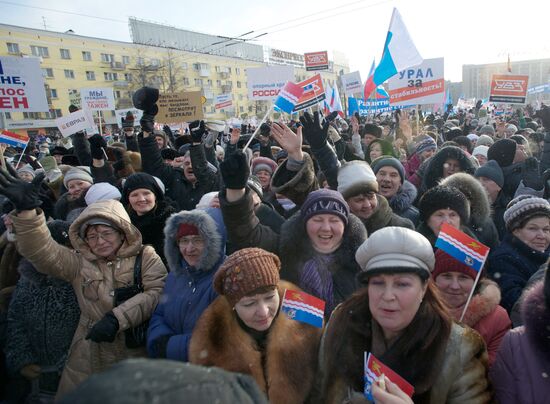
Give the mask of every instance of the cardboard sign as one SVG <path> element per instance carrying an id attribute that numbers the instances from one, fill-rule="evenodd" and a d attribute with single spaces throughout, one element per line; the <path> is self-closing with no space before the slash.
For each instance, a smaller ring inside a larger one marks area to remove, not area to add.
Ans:
<path id="1" fill-rule="evenodd" d="M 361 80 L 360 71 L 356 71 L 340 76 L 341 80 L 344 90 L 346 96 L 352 96 L 353 94 L 361 92 L 363 88 L 363 85 Z"/>
<path id="2" fill-rule="evenodd" d="M 101 110 L 114 110 L 115 106 L 113 90 L 112 88 L 80 88 L 81 98 L 81 104 L 83 109 L 87 109 L 92 111 Z"/>
<path id="3" fill-rule="evenodd" d="M 389 86 L 390 104 L 394 106 L 415 105 L 442 104 L 445 98 L 444 77 L 444 58 L 436 58 L 434 59 L 426 59 L 419 65 L 399 72 L 389 79 Z"/>
<path id="4" fill-rule="evenodd" d="M 201 100 L 201 91 L 195 91 L 191 92 L 184 92 L 173 94 L 164 94 L 160 96 L 157 103 L 159 110 L 155 120 L 159 123 L 168 123 L 191 122 L 191 121 L 203 119 L 203 112 Z"/>
<path id="5" fill-rule="evenodd" d="M 220 109 L 227 108 L 232 106 L 232 94 L 223 94 L 215 97 L 215 109 Z"/>
<path id="6" fill-rule="evenodd" d="M 128 108 L 130 109 L 125 109 L 115 110 L 115 113 L 117 121 L 119 128 L 122 128 L 122 118 L 126 119 L 126 115 L 129 111 L 133 114 L 134 118 L 134 126 L 140 125 L 139 124 L 139 122 L 143 114 L 143 111 L 135 108 Z"/>
<path id="7" fill-rule="evenodd" d="M 328 51 L 322 51 L 320 52 L 304 53 L 304 57 L 306 69 L 308 71 L 327 70 L 329 66 Z"/>
<path id="8" fill-rule="evenodd" d="M 312 106 L 326 99 L 326 96 L 321 76 L 322 75 L 318 74 L 297 84 L 298 85 L 303 87 L 304 91 L 298 102 L 295 106 L 293 111 L 297 112 Z"/>
<path id="9" fill-rule="evenodd" d="M 3 56 L 0 59 L 0 111 L 5 112 L 13 112 L 17 111 L 26 112 L 48 112 L 49 108 L 44 85 L 44 81 L 40 67 L 40 62 L 38 58 L 26 58 Z"/>
<path id="10" fill-rule="evenodd" d="M 67 137 L 73 134 L 90 128 L 94 126 L 94 121 L 89 110 L 79 110 L 72 113 L 67 116 L 61 117 L 56 119 L 55 122 L 63 137 Z"/>
<path id="11" fill-rule="evenodd" d="M 75 106 L 80 109 L 82 108 L 81 97 L 80 90 L 70 89 L 68 91 L 70 104 Z"/>
<path id="12" fill-rule="evenodd" d="M 496 103 L 525 104 L 527 93 L 529 76 L 525 75 L 492 75 L 489 101 Z"/>
<path id="13" fill-rule="evenodd" d="M 252 68 L 246 69 L 247 79 L 248 96 L 249 100 L 274 100 L 278 95 L 279 91 L 283 88 L 287 81 L 294 81 L 294 66 L 268 66 L 270 67 Z"/>

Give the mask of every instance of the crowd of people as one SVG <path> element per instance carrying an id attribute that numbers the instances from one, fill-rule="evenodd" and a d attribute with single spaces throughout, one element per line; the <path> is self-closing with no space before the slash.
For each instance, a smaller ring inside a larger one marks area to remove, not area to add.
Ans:
<path id="1" fill-rule="evenodd" d="M 366 402 L 364 354 L 370 352 L 415 388 L 411 398 L 387 375 L 371 387 L 375 403 L 543 403 L 550 391 L 550 278 L 546 269 L 550 251 L 550 107 L 517 109 L 501 115 L 478 103 L 471 111 L 448 108 L 444 114 L 402 111 L 345 119 L 334 113 L 324 116 L 317 110 L 303 112 L 297 121 L 266 121 L 259 128 L 227 126 L 224 122 L 194 121 L 183 134 L 155 124 L 157 91 L 143 88 L 134 102 L 144 113 L 139 123 L 128 113 L 116 138 L 76 133 L 69 149 L 46 137 L 33 139 L 25 151 L 1 146 L 0 192 L 3 220 L 0 226 L 0 343 L 2 351 L 0 401 L 8 403 L 43 402 L 110 402 L 102 392 L 119 377 L 126 382 L 113 388 L 113 396 L 131 394 L 141 403 L 165 394 L 167 383 L 185 392 L 193 379 L 204 400 L 223 402 L 322 403 Z M 481 273 L 435 245 L 444 223 L 491 248 Z M 280 309 L 286 290 L 302 291 L 325 301 L 323 328 L 290 319 Z M 216 391 L 208 383 L 220 381 Z"/>

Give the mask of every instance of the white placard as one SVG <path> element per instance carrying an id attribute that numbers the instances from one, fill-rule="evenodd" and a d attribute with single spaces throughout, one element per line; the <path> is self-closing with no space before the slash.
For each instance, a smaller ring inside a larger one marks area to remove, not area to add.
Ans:
<path id="1" fill-rule="evenodd" d="M 81 104 L 83 109 L 88 109 L 92 111 L 101 110 L 114 110 L 115 106 L 113 90 L 112 88 L 80 88 L 81 100 Z"/>
<path id="2" fill-rule="evenodd" d="M 246 69 L 247 79 L 248 96 L 249 100 L 271 100 L 277 97 L 279 91 L 283 88 L 287 81 L 294 81 L 294 66 L 267 66 L 269 67 L 253 68 Z"/>
<path id="3" fill-rule="evenodd" d="M 341 76 L 341 80 L 346 96 L 353 96 L 354 94 L 362 92 L 363 86 L 361 79 L 360 72 L 356 71 Z"/>
<path id="4" fill-rule="evenodd" d="M 57 126 L 61 133 L 63 137 L 67 137 L 73 134 L 90 128 L 94 126 L 94 122 L 92 117 L 90 111 L 78 110 L 66 116 L 58 118 L 55 121 Z"/>
<path id="5" fill-rule="evenodd" d="M 3 56 L 0 59 L 0 111 L 5 112 L 48 112 L 49 108 L 39 59 L 34 57 L 30 58 Z"/>

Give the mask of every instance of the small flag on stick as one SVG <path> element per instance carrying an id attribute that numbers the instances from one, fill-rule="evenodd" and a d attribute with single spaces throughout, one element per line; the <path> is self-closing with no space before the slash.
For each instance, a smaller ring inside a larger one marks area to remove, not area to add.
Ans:
<path id="1" fill-rule="evenodd" d="M 283 302 L 280 309 L 291 319 L 309 324 L 322 329 L 323 324 L 325 305 L 324 301 L 308 294 L 304 292 L 286 290 L 283 298 Z"/>

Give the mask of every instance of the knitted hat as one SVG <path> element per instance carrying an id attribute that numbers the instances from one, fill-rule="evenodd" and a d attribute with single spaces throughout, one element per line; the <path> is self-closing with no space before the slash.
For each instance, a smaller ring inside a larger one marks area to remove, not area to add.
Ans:
<path id="1" fill-rule="evenodd" d="M 199 235 L 199 229 L 195 225 L 188 223 L 183 223 L 179 225 L 178 230 L 176 234 L 176 240 L 178 240 L 183 237 L 186 236 L 195 235 Z"/>
<path id="2" fill-rule="evenodd" d="M 34 178 L 36 173 L 35 172 L 33 168 L 28 164 L 26 164 L 18 169 L 17 168 L 17 173 L 26 173 L 30 174 Z"/>
<path id="3" fill-rule="evenodd" d="M 79 180 L 87 182 L 93 185 L 93 179 L 91 175 L 90 168 L 86 166 L 77 166 L 71 168 L 65 175 L 63 181 L 64 187 L 68 188 L 69 181 L 74 180 Z"/>
<path id="4" fill-rule="evenodd" d="M 487 146 L 489 147 L 493 145 L 494 143 L 494 139 L 487 135 L 480 135 L 476 143 L 476 146 Z"/>
<path id="5" fill-rule="evenodd" d="M 159 185 L 159 179 L 151 175 L 146 173 L 141 172 L 132 174 L 128 177 L 124 183 L 123 187 L 121 203 L 125 206 L 127 206 L 129 202 L 129 196 L 131 192 L 137 189 L 147 189 L 154 193 L 157 201 L 164 199 L 164 192 Z"/>
<path id="6" fill-rule="evenodd" d="M 465 195 L 460 191 L 454 187 L 444 186 L 440 185 L 429 189 L 422 197 L 419 203 L 420 219 L 422 222 L 426 222 L 435 211 L 442 209 L 451 209 L 458 213 L 461 219 L 461 224 L 465 224 L 468 223 L 470 210 L 468 201 Z"/>
<path id="7" fill-rule="evenodd" d="M 372 169 L 365 161 L 355 160 L 342 165 L 338 171 L 338 192 L 346 199 L 367 192 L 378 192 L 378 184 L 376 180 L 376 177 Z"/>
<path id="8" fill-rule="evenodd" d="M 320 189 L 310 193 L 300 209 L 303 222 L 305 224 L 312 216 L 320 214 L 332 214 L 338 216 L 347 226 L 349 213 L 349 207 L 348 205 L 340 193 L 329 189 Z"/>
<path id="9" fill-rule="evenodd" d="M 506 126 L 506 130 L 511 131 L 513 134 L 517 132 L 518 130 L 517 126 L 513 124 L 510 124 Z"/>
<path id="10" fill-rule="evenodd" d="M 275 160 L 278 161 L 281 159 L 286 159 L 288 156 L 288 152 L 286 150 L 282 149 L 281 151 L 277 152 L 277 154 L 275 156 Z"/>
<path id="11" fill-rule="evenodd" d="M 495 160 L 499 165 L 502 168 L 510 166 L 513 162 L 515 155 L 517 144 L 514 140 L 508 139 L 501 139 L 496 142 L 489 148 L 487 156 L 488 160 Z"/>
<path id="12" fill-rule="evenodd" d="M 399 174 L 401 179 L 401 183 L 403 184 L 405 177 L 404 167 L 400 161 L 394 157 L 382 156 L 374 161 L 373 160 L 372 166 L 375 176 L 381 168 L 387 166 L 393 167 L 397 170 Z"/>
<path id="13" fill-rule="evenodd" d="M 496 161 L 490 160 L 484 165 L 478 168 L 475 172 L 474 176 L 477 178 L 481 177 L 485 177 L 491 180 L 497 184 L 501 189 L 504 184 L 504 176 L 503 172 L 501 168 Z"/>
<path id="14" fill-rule="evenodd" d="M 277 287 L 279 281 L 280 261 L 277 256 L 262 249 L 258 248 L 245 248 L 235 252 L 228 257 L 214 275 L 213 284 L 214 288 L 219 295 L 224 295 L 229 302 L 232 307 L 242 298 L 261 288 L 271 286 Z"/>
<path id="15" fill-rule="evenodd" d="M 479 135 L 485 135 L 494 136 L 495 134 L 495 130 L 493 126 L 491 125 L 484 125 L 479 131 Z"/>
<path id="16" fill-rule="evenodd" d="M 475 280 L 477 276 L 477 271 L 471 267 L 461 262 L 440 249 L 438 249 L 435 254 L 435 265 L 432 274 L 432 278 L 435 280 L 440 274 L 450 272 L 457 272 L 462 273 L 470 277 Z"/>
<path id="17" fill-rule="evenodd" d="M 50 156 L 46 156 L 39 160 L 39 161 L 43 168 L 46 173 L 50 171 L 58 168 L 57 163 L 54 157 Z"/>
<path id="18" fill-rule="evenodd" d="M 85 201 L 87 205 L 89 205 L 95 202 L 112 199 L 119 200 L 121 199 L 121 193 L 117 188 L 110 184 L 106 182 L 102 182 L 94 184 L 90 187 L 86 193 L 85 197 Z"/>
<path id="19" fill-rule="evenodd" d="M 359 280 L 363 283 L 370 276 L 381 273 L 394 273 L 413 272 L 417 273 L 424 279 L 428 279 L 434 267 L 435 260 L 432 246 L 426 237 L 415 231 L 407 228 L 390 226 L 381 229 L 375 232 L 357 249 L 355 257 L 357 262 L 360 266 L 361 270 L 358 276 Z"/>
<path id="20" fill-rule="evenodd" d="M 256 175 L 259 171 L 263 170 L 268 171 L 272 175 L 277 168 L 277 166 L 276 162 L 269 158 L 263 157 L 257 157 L 253 159 L 252 158 L 251 167 L 251 174 Z"/>
<path id="21" fill-rule="evenodd" d="M 479 138 L 480 137 L 476 134 L 475 134 L 471 133 L 473 134 L 468 134 L 467 137 L 471 142 L 476 142 L 477 145 L 477 141 Z"/>
<path id="22" fill-rule="evenodd" d="M 506 227 L 509 232 L 521 227 L 523 223 L 534 217 L 541 216 L 545 216 L 550 218 L 550 203 L 546 200 L 542 198 L 531 196 L 533 195 L 522 195 L 515 198 L 509 202 L 503 216 Z"/>
<path id="23" fill-rule="evenodd" d="M 427 137 L 418 143 L 416 147 L 415 152 L 416 154 L 420 154 L 425 151 L 431 150 L 435 150 L 437 149 L 437 145 L 434 139 L 430 137 Z"/>
<path id="24" fill-rule="evenodd" d="M 486 159 L 489 147 L 488 146 L 480 145 L 482 146 L 477 146 L 473 149 L 472 154 L 473 156 L 480 155 L 484 156 Z"/>
<path id="25" fill-rule="evenodd" d="M 363 125 L 362 136 L 364 136 L 368 134 L 376 137 L 379 138 L 382 136 L 382 128 L 377 125 L 371 123 L 367 123 Z"/>

